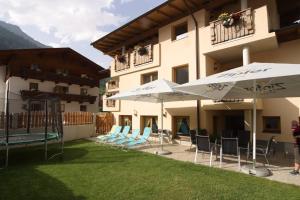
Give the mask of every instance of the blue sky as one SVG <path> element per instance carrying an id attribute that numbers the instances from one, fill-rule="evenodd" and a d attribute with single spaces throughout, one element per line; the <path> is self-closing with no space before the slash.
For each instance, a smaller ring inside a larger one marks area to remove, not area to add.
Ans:
<path id="1" fill-rule="evenodd" d="M 35 39 L 47 45 L 55 47 L 70 47 L 97 63 L 104 67 L 108 67 L 112 58 L 104 55 L 99 51 L 90 46 L 90 43 L 120 26 L 125 23 L 164 2 L 166 0 L 28 0 L 0 0 L 0 20 L 17 25 L 26 33 Z"/>

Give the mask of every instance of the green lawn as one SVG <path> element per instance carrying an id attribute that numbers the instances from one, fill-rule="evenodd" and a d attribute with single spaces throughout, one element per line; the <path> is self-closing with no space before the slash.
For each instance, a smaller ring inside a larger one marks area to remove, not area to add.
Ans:
<path id="1" fill-rule="evenodd" d="M 120 199 L 124 200 L 131 199 L 176 199 L 180 200 L 187 199 L 242 199 L 240 200 L 249 199 L 300 199 L 300 188 L 296 186 L 288 185 L 270 181 L 241 174 L 187 163 L 164 158 L 144 153 L 133 151 L 126 152 L 106 146 L 97 145 L 91 142 L 81 141 L 66 144 L 64 160 L 60 161 L 59 159 L 47 162 L 42 161 L 43 155 L 43 151 L 37 148 L 28 148 L 11 151 L 10 168 L 0 171 L 0 199 L 41 199 L 56 199 L 60 200 L 67 199 L 99 199 L 104 200 L 111 199 L 115 200 Z"/>

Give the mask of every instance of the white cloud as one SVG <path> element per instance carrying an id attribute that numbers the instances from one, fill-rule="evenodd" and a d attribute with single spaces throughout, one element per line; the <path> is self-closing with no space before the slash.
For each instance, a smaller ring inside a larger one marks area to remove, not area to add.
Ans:
<path id="1" fill-rule="evenodd" d="M 55 46 L 63 45 L 67 45 L 73 42 L 86 41 L 94 41 L 105 33 L 101 27 L 114 25 L 117 26 L 126 20 L 126 18 L 112 13 L 109 10 L 113 5 L 114 0 L 0 0 L 0 19 L 20 26 L 34 26 L 43 32 L 54 36 L 59 42 L 56 42 Z M 123 3 L 131 0 L 122 0 Z"/>

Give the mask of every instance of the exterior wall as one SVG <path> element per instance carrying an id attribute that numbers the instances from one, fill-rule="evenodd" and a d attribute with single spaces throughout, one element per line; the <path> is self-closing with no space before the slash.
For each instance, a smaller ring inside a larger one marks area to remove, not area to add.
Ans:
<path id="1" fill-rule="evenodd" d="M 289 43 L 278 44 L 275 33 L 270 31 L 278 28 L 279 22 L 275 0 L 261 0 L 259 1 L 249 1 L 249 5 L 253 10 L 253 15 L 255 31 L 252 35 L 215 45 L 211 45 L 211 36 L 209 22 L 209 12 L 205 10 L 201 10 L 195 13 L 199 25 L 200 51 L 200 78 L 219 72 L 214 70 L 217 63 L 224 70 L 242 65 L 242 49 L 245 45 L 250 47 L 251 62 L 300 63 L 299 51 L 300 47 L 300 40 L 288 42 Z M 112 71 L 112 77 L 119 78 L 119 92 L 125 91 L 141 84 L 141 75 L 150 72 L 158 71 L 158 78 L 163 79 L 172 80 L 172 68 L 178 66 L 185 65 L 189 65 L 189 81 L 196 80 L 196 74 L 195 27 L 191 17 L 186 17 L 163 27 L 159 31 L 159 44 L 154 45 L 159 47 L 159 53 L 155 54 L 160 62 L 156 61 L 155 64 L 147 64 L 140 68 L 133 68 L 127 71 L 117 72 Z M 292 138 L 290 132 L 290 120 L 297 120 L 300 115 L 300 98 L 285 98 L 283 99 L 266 99 L 258 101 L 257 133 L 259 140 L 268 140 L 272 134 L 262 132 L 262 116 L 281 116 L 281 134 L 274 134 L 279 142 L 291 142 Z M 211 101 L 201 101 L 200 121 L 201 127 L 207 129 L 210 134 L 213 130 L 213 116 L 223 114 L 228 110 L 240 111 L 244 114 L 245 126 L 245 130 L 251 130 L 252 116 L 252 100 L 248 99 L 241 103 L 233 103 L 229 105 L 222 103 L 215 103 Z M 119 115 L 131 115 L 133 129 L 141 127 L 141 116 L 158 116 L 158 126 L 160 127 L 160 104 L 126 101 L 117 102 L 118 107 L 114 110 L 104 109 L 113 112 L 116 118 L 116 123 L 119 124 Z M 165 104 L 164 128 L 168 129 L 172 129 L 172 116 L 190 116 L 190 128 L 196 128 L 196 101 L 188 101 L 186 102 L 174 102 Z M 188 22 L 188 37 L 177 41 L 171 41 L 172 27 L 186 21 Z M 240 5 L 236 5 L 230 8 L 233 12 L 239 10 Z"/>
<path id="2" fill-rule="evenodd" d="M 72 94 L 80 94 L 80 89 L 81 87 L 78 85 L 70 85 L 61 83 L 57 84 L 53 82 L 47 81 L 42 82 L 37 80 L 31 79 L 24 80 L 24 79 L 17 77 L 11 77 L 7 80 L 9 81 L 10 89 L 9 99 L 14 99 L 10 102 L 15 106 L 10 106 L 10 111 L 13 112 L 21 112 L 25 110 L 21 107 L 27 102 L 22 101 L 22 99 L 20 93 L 21 90 L 29 90 L 29 83 L 31 82 L 40 84 L 39 85 L 39 90 L 45 92 L 53 92 L 54 87 L 57 85 L 65 86 L 69 87 L 69 93 Z M 79 104 L 79 102 L 74 102 L 68 103 L 64 101 L 61 103 L 65 105 L 65 111 L 68 112 L 79 111 L 80 109 L 80 105 L 87 105 L 87 111 L 90 112 L 98 112 L 98 104 L 99 98 L 97 98 L 96 103 L 92 104 L 87 103 Z M 99 96 L 99 89 L 96 87 L 92 88 L 83 86 L 82 88 L 86 88 L 88 89 L 88 94 L 91 95 L 95 96 Z M 2 80 L 0 86 L 1 91 L 0 92 L 1 94 L 5 94 L 5 84 Z M 2 97 L 5 98 L 5 96 Z"/>

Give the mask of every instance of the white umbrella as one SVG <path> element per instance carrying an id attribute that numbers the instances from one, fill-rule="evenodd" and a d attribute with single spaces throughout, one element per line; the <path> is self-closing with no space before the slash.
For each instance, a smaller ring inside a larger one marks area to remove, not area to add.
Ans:
<path id="1" fill-rule="evenodd" d="M 126 92 L 122 92 L 108 98 L 106 99 L 119 100 L 127 100 L 147 102 L 157 103 L 161 103 L 161 134 L 160 136 L 161 150 L 158 154 L 165 154 L 170 152 L 163 151 L 163 111 L 164 107 L 163 103 L 166 102 L 178 101 L 191 100 L 196 100 L 201 98 L 200 96 L 196 95 L 188 94 L 183 92 L 177 91 L 174 90 L 174 87 L 179 85 L 177 84 L 164 79 L 160 79 L 162 80 L 157 80 L 134 88 Z"/>
<path id="2" fill-rule="evenodd" d="M 218 100 L 248 98 L 253 98 L 253 166 L 255 169 L 256 157 L 256 98 L 267 98 L 300 97 L 300 92 L 299 88 L 300 84 L 300 64 L 285 64 L 263 63 L 253 63 L 248 65 L 236 68 L 220 73 L 219 73 L 176 87 L 176 90 L 202 96 L 211 99 Z"/>

